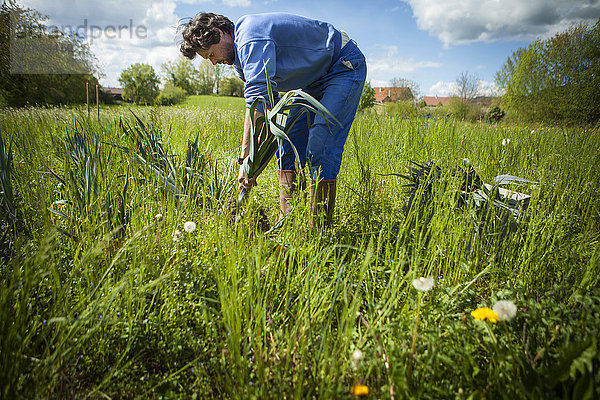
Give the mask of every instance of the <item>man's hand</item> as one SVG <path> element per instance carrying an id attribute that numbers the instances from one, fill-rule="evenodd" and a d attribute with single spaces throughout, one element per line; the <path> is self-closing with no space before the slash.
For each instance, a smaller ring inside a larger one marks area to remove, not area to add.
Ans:
<path id="1" fill-rule="evenodd" d="M 246 190 L 250 190 L 253 186 L 256 186 L 256 177 L 249 178 L 247 184 L 245 181 L 244 165 L 240 165 L 238 176 L 238 180 L 239 184 L 238 189 L 240 192 L 244 187 Z"/>

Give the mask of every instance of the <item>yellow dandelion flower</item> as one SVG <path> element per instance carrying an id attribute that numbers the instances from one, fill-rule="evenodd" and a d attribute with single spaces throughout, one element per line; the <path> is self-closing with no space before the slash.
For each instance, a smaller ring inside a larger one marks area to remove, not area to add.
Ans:
<path id="1" fill-rule="evenodd" d="M 488 307 L 481 307 L 474 310 L 470 314 L 477 320 L 483 321 L 488 320 L 493 323 L 497 323 L 499 320 L 498 314 L 490 308 Z"/>
<path id="2" fill-rule="evenodd" d="M 368 386 L 364 385 L 354 385 L 352 388 L 351 393 L 352 395 L 357 396 L 365 396 L 369 394 L 369 390 Z"/>

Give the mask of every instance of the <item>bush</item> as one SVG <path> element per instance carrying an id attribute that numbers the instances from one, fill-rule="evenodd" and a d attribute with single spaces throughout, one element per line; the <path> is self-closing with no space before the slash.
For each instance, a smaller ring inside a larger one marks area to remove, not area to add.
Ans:
<path id="1" fill-rule="evenodd" d="M 474 104 L 468 102 L 458 97 L 454 97 L 449 100 L 447 107 L 450 115 L 455 119 L 460 120 L 474 122 L 478 120 L 482 117 L 480 107 Z"/>
<path id="2" fill-rule="evenodd" d="M 156 104 L 166 106 L 178 104 L 184 101 L 186 97 L 186 92 L 182 88 L 170 85 L 167 85 L 160 93 L 156 100 Z"/>
<path id="3" fill-rule="evenodd" d="M 420 113 L 417 107 L 414 106 L 411 102 L 407 101 L 403 101 L 399 102 L 392 102 L 385 104 L 385 113 L 389 115 L 398 116 L 404 118 L 414 118 L 420 116 Z"/>
<path id="4" fill-rule="evenodd" d="M 450 112 L 446 106 L 429 107 L 425 106 L 427 107 L 420 108 L 419 110 L 422 117 L 429 118 L 439 119 L 440 118 L 446 118 L 450 116 Z"/>
<path id="5" fill-rule="evenodd" d="M 498 106 L 493 106 L 488 109 L 488 110 L 485 116 L 486 122 L 491 123 L 496 123 L 500 121 L 505 115 L 506 114 L 504 110 L 503 110 Z"/>
<path id="6" fill-rule="evenodd" d="M 358 110 L 360 111 L 365 110 L 368 108 L 373 107 L 375 100 L 375 96 L 372 88 L 370 84 L 370 82 L 365 82 L 365 84 L 363 88 L 363 90 L 359 103 Z"/>

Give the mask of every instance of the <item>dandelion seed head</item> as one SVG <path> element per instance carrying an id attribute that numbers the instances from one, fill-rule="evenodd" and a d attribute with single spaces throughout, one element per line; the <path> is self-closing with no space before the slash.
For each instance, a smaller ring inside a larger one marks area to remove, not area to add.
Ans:
<path id="1" fill-rule="evenodd" d="M 351 357 L 351 361 L 354 367 L 356 368 L 362 359 L 363 358 L 363 354 L 361 350 L 357 349 L 352 353 Z"/>
<path id="2" fill-rule="evenodd" d="M 184 230 L 189 233 L 193 232 L 196 228 L 196 223 L 192 221 L 187 221 L 189 222 L 185 222 L 184 226 Z"/>
<path id="3" fill-rule="evenodd" d="M 163 217 L 164 216 L 160 213 L 159 213 L 155 215 L 155 219 L 158 221 L 161 221 Z"/>
<path id="4" fill-rule="evenodd" d="M 178 230 L 175 230 L 173 233 L 172 238 L 173 236 L 173 241 L 178 241 L 181 234 L 182 233 Z"/>
<path id="5" fill-rule="evenodd" d="M 502 321 L 509 321 L 513 319 L 516 315 L 517 311 L 517 307 L 512 301 L 506 300 L 502 300 L 495 303 L 493 307 L 493 311 L 498 315 L 498 319 Z"/>
<path id="6" fill-rule="evenodd" d="M 421 278 L 414 279 L 412 282 L 414 288 L 420 291 L 429 291 L 434 285 L 435 281 L 433 277 L 419 277 Z"/>

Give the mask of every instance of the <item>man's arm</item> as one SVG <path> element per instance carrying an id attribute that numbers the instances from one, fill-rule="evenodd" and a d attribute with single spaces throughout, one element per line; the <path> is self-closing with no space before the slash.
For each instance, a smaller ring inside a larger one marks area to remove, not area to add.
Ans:
<path id="1" fill-rule="evenodd" d="M 252 139 L 252 119 L 250 111 L 250 108 L 246 108 L 243 133 L 242 144 L 241 150 L 240 157 L 245 159 L 249 154 L 250 142 Z M 240 190 L 243 188 L 250 189 L 251 187 L 256 185 L 256 177 L 249 178 L 248 183 L 245 182 L 245 178 L 243 165 L 240 165 L 238 177 L 238 181 L 240 184 L 238 188 Z M 254 120 L 265 114 L 255 111 L 254 114 Z"/>

